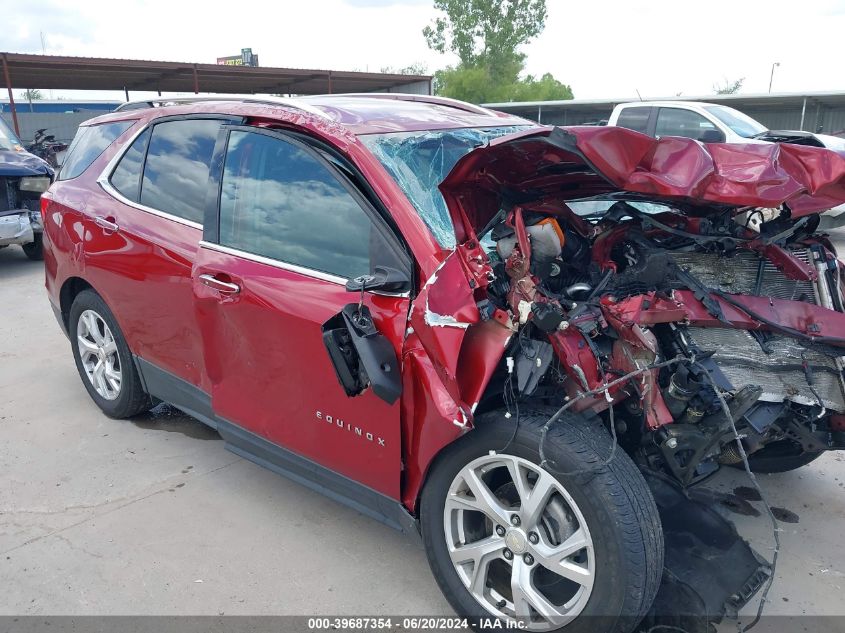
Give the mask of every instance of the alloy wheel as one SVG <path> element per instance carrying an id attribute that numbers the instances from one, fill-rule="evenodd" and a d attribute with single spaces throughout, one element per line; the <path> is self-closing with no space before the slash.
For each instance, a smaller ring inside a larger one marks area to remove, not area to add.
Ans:
<path id="1" fill-rule="evenodd" d="M 101 315 L 91 309 L 83 311 L 80 315 L 77 326 L 77 344 L 82 365 L 88 378 L 98 395 L 107 400 L 115 400 L 120 394 L 122 379 L 121 365 L 116 342 L 114 336 L 109 327 Z"/>
<path id="2" fill-rule="evenodd" d="M 595 577 L 595 557 L 593 543 L 587 524 L 578 506 L 560 482 L 537 464 L 512 455 L 492 454 L 478 458 L 466 465 L 455 477 L 449 489 L 444 508 L 444 529 L 448 552 L 458 576 L 476 600 L 495 617 L 520 620 L 530 630 L 549 630 L 565 625 L 582 612 L 591 595 Z"/>

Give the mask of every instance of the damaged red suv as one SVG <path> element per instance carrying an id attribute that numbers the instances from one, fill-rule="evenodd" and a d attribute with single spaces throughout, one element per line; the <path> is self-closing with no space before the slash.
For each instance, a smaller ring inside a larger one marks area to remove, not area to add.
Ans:
<path id="1" fill-rule="evenodd" d="M 845 157 L 823 149 L 788 145 L 720 145 L 673 137 L 654 139 L 622 128 L 550 128 L 453 100 L 405 95 L 340 95 L 288 100 L 224 99 L 133 104 L 82 126 L 67 159 L 73 166 L 42 198 L 47 289 L 54 311 L 68 336 L 83 385 L 106 416 L 126 419 L 164 400 L 218 430 L 230 449 L 392 526 L 421 534 L 434 576 L 457 613 L 476 626 L 495 618 L 518 621 L 531 630 L 631 631 L 650 610 L 662 586 L 736 569 L 735 585 L 706 605 L 717 617 L 743 606 L 770 576 L 770 568 L 750 552 L 722 548 L 712 557 L 690 555 L 713 545 L 718 524 L 688 491 L 723 466 L 747 465 L 756 472 L 790 471 L 845 443 L 843 266 L 826 236 L 816 233 L 819 212 L 845 202 Z"/>

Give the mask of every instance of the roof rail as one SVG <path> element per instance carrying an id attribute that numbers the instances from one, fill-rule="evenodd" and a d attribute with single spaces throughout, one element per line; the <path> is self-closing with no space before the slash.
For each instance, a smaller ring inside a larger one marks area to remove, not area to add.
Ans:
<path id="1" fill-rule="evenodd" d="M 305 102 L 295 99 L 269 96 L 263 97 L 252 95 L 237 95 L 222 94 L 218 95 L 191 96 L 187 97 L 164 97 L 126 102 L 115 108 L 114 112 L 159 107 L 170 105 L 182 105 L 206 102 L 218 102 L 222 101 L 284 106 L 296 109 L 326 119 L 332 119 L 327 113 Z"/>
<path id="2" fill-rule="evenodd" d="M 336 97 L 340 98 L 347 97 L 364 97 L 371 98 L 390 99 L 404 101 L 413 101 L 449 107 L 476 114 L 491 116 L 498 116 L 497 112 L 480 106 L 451 98 L 429 95 L 425 95 L 406 93 L 339 93 L 335 94 L 330 94 L 318 95 L 319 99 Z"/>

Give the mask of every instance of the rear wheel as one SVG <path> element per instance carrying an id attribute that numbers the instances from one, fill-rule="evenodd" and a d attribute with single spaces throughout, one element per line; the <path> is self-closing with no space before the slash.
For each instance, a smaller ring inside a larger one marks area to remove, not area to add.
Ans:
<path id="1" fill-rule="evenodd" d="M 611 452 L 611 438 L 598 420 L 574 415 L 562 418 L 549 433 L 543 450 L 554 469 L 566 472 L 588 470 L 584 475 L 557 475 L 549 465 L 540 466 L 539 450 L 540 430 L 552 412 L 522 412 L 514 441 L 509 444 L 515 421 L 496 411 L 479 417 L 475 430 L 445 450 L 434 466 L 421 498 L 421 525 L 431 568 L 444 594 L 459 614 L 475 619 L 492 617 L 520 622 L 527 630 L 546 631 L 566 627 L 566 631 L 630 631 L 651 606 L 662 574 L 663 550 L 662 530 L 654 500 L 641 474 L 621 448 L 607 467 L 601 464 Z"/>
<path id="2" fill-rule="evenodd" d="M 70 335 L 75 362 L 82 381 L 92 399 L 108 416 L 115 418 L 126 418 L 148 410 L 151 406 L 150 398 L 144 391 L 130 351 L 113 315 L 101 297 L 92 290 L 84 290 L 77 295 L 70 310 L 69 321 Z"/>

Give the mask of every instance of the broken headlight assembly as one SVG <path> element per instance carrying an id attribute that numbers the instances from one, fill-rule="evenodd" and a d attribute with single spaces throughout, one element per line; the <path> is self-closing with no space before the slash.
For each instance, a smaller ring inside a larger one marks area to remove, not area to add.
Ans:
<path id="1" fill-rule="evenodd" d="M 46 191 L 51 186 L 51 180 L 49 176 L 29 176 L 21 178 L 19 185 L 19 190 L 22 192 L 36 193 L 40 194 Z"/>

